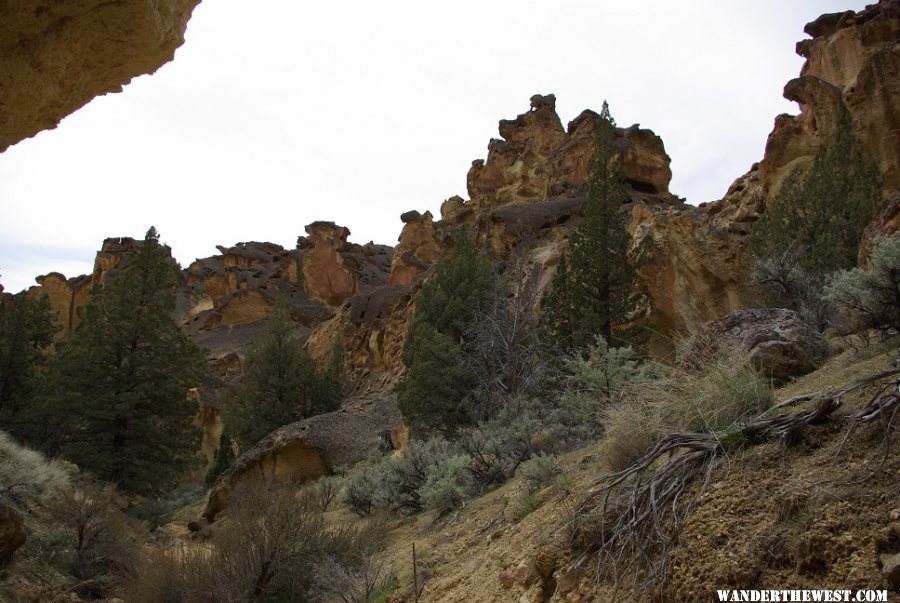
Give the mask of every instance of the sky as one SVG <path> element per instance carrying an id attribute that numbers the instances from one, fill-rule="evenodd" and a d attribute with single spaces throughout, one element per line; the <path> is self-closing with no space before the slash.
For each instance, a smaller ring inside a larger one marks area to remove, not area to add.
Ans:
<path id="1" fill-rule="evenodd" d="M 34 277 L 54 271 L 73 277 L 91 271 L 95 253 L 107 236 L 141 237 L 154 224 L 183 266 L 241 241 L 270 241 L 292 249 L 308 223 L 325 219 L 350 228 L 350 241 L 395 244 L 402 227 L 398 215 L 412 209 L 438 214 L 441 202 L 455 194 L 466 198 L 466 175 L 472 160 L 486 157 L 488 140 L 497 136 L 497 122 L 528 111 L 530 95 L 554 93 L 564 126 L 587 107 L 598 111 L 605 98 L 620 127 L 638 123 L 660 135 L 672 160 L 671 191 L 695 204 L 722 198 L 730 183 L 761 157 L 776 114 L 799 112 L 796 105 L 781 98 L 784 84 L 798 74 L 803 61 L 793 51 L 806 23 L 822 13 L 864 8 L 865 2 L 842 0 L 682 1 L 515 0 L 427 2 L 405 0 L 325 2 L 206 0 L 196 8 L 175 59 L 152 75 L 135 78 L 121 93 L 98 97 L 59 124 L 0 153 L 0 284 L 13 293 L 34 284 Z"/>

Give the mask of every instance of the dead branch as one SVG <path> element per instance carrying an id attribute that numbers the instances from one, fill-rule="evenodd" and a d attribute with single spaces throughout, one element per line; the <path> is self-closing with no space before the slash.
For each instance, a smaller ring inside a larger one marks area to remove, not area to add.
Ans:
<path id="1" fill-rule="evenodd" d="M 840 405 L 839 397 L 829 396 L 820 400 L 812 409 L 802 412 L 772 417 L 764 414 L 727 431 L 711 433 L 672 433 L 661 439 L 651 451 L 627 468 L 619 472 L 599 477 L 580 508 L 578 516 L 595 518 L 599 524 L 592 540 L 574 564 L 573 570 L 583 565 L 591 554 L 596 554 L 597 576 L 611 578 L 618 589 L 623 578 L 631 575 L 634 579 L 632 586 L 637 594 L 664 580 L 668 572 L 668 560 L 684 521 L 692 509 L 698 495 L 686 496 L 686 491 L 700 480 L 700 493 L 708 485 L 713 467 L 713 460 L 750 446 L 766 442 L 790 442 L 804 426 L 824 422 Z"/>

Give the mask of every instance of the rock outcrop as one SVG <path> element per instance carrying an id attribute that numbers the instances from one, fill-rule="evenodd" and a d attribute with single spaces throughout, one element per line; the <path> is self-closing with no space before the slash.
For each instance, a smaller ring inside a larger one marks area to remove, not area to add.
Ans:
<path id="1" fill-rule="evenodd" d="M 143 242 L 130 237 L 114 237 L 105 239 L 96 255 L 92 274 L 67 279 L 64 275 L 55 272 L 35 278 L 38 285 L 28 289 L 28 295 L 35 297 L 46 295 L 58 325 L 61 329 L 57 334 L 57 338 L 64 338 L 74 331 L 80 321 L 78 309 L 89 301 L 91 290 L 95 284 L 102 284 L 109 274 L 120 270 L 127 266 Z M 171 249 L 167 246 L 163 247 L 171 259 Z"/>
<path id="2" fill-rule="evenodd" d="M 745 358 L 758 370 L 779 382 L 814 371 L 827 356 L 828 348 L 824 338 L 794 311 L 780 308 L 740 309 L 720 319 L 707 323 L 695 335 L 691 346 L 680 365 L 681 370 L 697 370 L 712 362 L 730 362 L 737 358 Z"/>
<path id="3" fill-rule="evenodd" d="M 369 395 L 345 401 L 340 410 L 317 416 L 284 426 L 273 432 L 240 457 L 231 468 L 222 475 L 211 490 L 203 516 L 211 521 L 225 508 L 229 496 L 239 485 L 266 482 L 288 483 L 308 481 L 330 473 L 335 467 L 351 465 L 362 460 L 375 449 L 391 449 L 402 444 L 402 421 L 394 398 L 389 395 Z"/>
<path id="4" fill-rule="evenodd" d="M 501 120 L 499 126 L 500 138 L 489 141 L 487 160 L 474 160 L 467 176 L 467 187 L 473 208 L 490 208 L 516 203 L 530 203 L 541 202 L 571 187 L 584 184 L 587 174 L 587 165 L 593 147 L 595 112 L 584 111 L 564 129 L 555 109 L 556 97 L 551 94 L 531 96 L 531 110 L 511 120 Z M 636 125 L 626 129 L 617 128 L 617 139 L 624 175 L 636 190 L 667 196 L 671 172 L 669 168 L 670 158 L 666 154 L 661 140 L 651 130 L 643 130 Z"/>
<path id="5" fill-rule="evenodd" d="M 870 269 L 870 264 L 869 259 L 875 239 L 879 237 L 889 237 L 900 231 L 900 196 L 897 196 L 881 211 L 865 229 L 860 243 L 858 257 L 858 264 L 861 268 Z"/>
<path id="6" fill-rule="evenodd" d="M 0 4 L 0 151 L 43 130 L 55 128 L 61 119 L 84 105 L 96 96 L 119 91 L 136 76 L 153 72 L 173 58 L 175 50 L 183 43 L 187 23 L 193 10 L 200 0 L 125 0 L 114 2 L 99 0 L 68 0 L 64 2 L 46 2 L 38 0 L 15 0 Z"/>
<path id="7" fill-rule="evenodd" d="M 787 83 L 784 92 L 785 98 L 799 103 L 802 112 L 797 116 L 779 115 L 767 142 L 765 156 L 760 166 L 761 185 L 768 199 L 775 195 L 787 176 L 795 167 L 809 164 L 820 145 L 833 139 L 841 114 L 845 115 L 866 156 L 875 162 L 883 175 L 885 197 L 891 197 L 900 192 L 900 1 L 882 0 L 857 13 L 852 11 L 823 15 L 806 26 L 805 32 L 813 38 L 797 43 L 797 53 L 807 59 L 799 77 Z"/>

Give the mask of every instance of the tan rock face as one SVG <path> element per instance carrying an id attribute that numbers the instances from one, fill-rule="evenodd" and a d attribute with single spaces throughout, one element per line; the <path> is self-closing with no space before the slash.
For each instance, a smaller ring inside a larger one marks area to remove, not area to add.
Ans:
<path id="1" fill-rule="evenodd" d="M 556 97 L 552 95 L 536 95 L 531 98 L 531 110 L 512 120 L 500 120 L 499 131 L 502 139 L 492 139 L 489 144 L 487 160 L 474 160 L 467 179 L 471 207 L 478 209 L 491 208 L 516 203 L 532 203 L 541 202 L 570 188 L 584 184 L 587 172 L 587 163 L 591 155 L 596 113 L 587 110 L 569 124 L 565 131 L 555 110 Z M 668 184 L 671 179 L 670 158 L 666 155 L 661 139 L 648 130 L 642 130 L 636 125 L 626 129 L 616 129 L 624 174 L 635 190 L 668 196 Z"/>
<path id="2" fill-rule="evenodd" d="M 697 331 L 703 324 L 746 306 L 751 295 L 747 278 L 746 238 L 763 208 L 757 170 L 753 170 L 733 184 L 728 194 L 723 200 L 697 207 L 686 206 L 662 210 L 639 204 L 633 208 L 631 228 L 633 248 L 648 247 L 652 260 L 639 269 L 640 286 L 649 305 L 644 311 L 652 334 L 649 343 L 651 352 L 655 357 L 673 359 L 672 339 L 686 336 Z"/>
<path id="3" fill-rule="evenodd" d="M 316 222 L 305 227 L 309 237 L 304 239 L 302 244 L 307 248 L 302 257 L 302 270 L 306 292 L 311 296 L 333 306 L 339 305 L 358 291 L 358 276 L 345 265 L 345 261 L 339 253 L 347 248 L 347 238 L 350 233 L 349 229 L 327 222 Z M 298 240 L 298 247 L 302 246 Z"/>
<path id="4" fill-rule="evenodd" d="M 153 72 L 173 58 L 175 49 L 183 43 L 187 23 L 198 0 L 128 0 L 113 2 L 98 0 L 67 0 L 63 2 L 48 2 L 36 0 L 13 0 L 0 4 L 0 151 L 43 130 L 55 128 L 61 119 L 84 105 L 96 96 L 121 90 L 135 76 Z"/>
<path id="5" fill-rule="evenodd" d="M 411 211 L 400 215 L 404 225 L 396 248 L 393 257 L 388 285 L 392 286 L 409 285 L 415 277 L 426 270 L 439 259 L 446 249 L 446 238 L 442 231 L 433 221 L 431 213 L 427 212 L 423 215 L 416 211 Z M 444 204 L 449 211 L 454 211 L 447 205 L 449 201 Z M 460 200 L 459 207 L 465 205 Z"/>
<path id="6" fill-rule="evenodd" d="M 800 104 L 801 113 L 797 116 L 779 116 L 766 144 L 766 155 L 759 167 L 764 194 L 770 199 L 776 194 L 787 175 L 797 166 L 808 164 L 821 144 L 833 138 L 838 113 L 844 111 L 849 115 L 853 130 L 862 144 L 863 152 L 878 165 L 884 177 L 884 193 L 887 198 L 900 192 L 900 1 L 884 0 L 857 13 L 851 11 L 823 16 L 807 25 L 805 31 L 814 38 L 798 43 L 796 52 L 807 59 L 798 78 L 787 83 L 784 96 Z"/>
<path id="7" fill-rule="evenodd" d="M 413 299 L 418 289 L 416 285 L 379 288 L 369 293 L 356 296 L 350 300 L 334 318 L 319 325 L 312 333 L 307 342 L 307 348 L 318 365 L 324 365 L 337 343 L 342 351 L 345 374 L 354 392 L 388 391 L 403 374 L 402 352 L 414 308 Z"/>

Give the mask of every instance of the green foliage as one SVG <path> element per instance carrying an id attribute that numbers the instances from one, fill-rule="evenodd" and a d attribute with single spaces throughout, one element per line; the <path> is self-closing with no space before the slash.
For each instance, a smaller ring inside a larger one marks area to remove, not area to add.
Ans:
<path id="1" fill-rule="evenodd" d="M 632 347 L 610 348 L 607 342 L 601 336 L 597 336 L 593 343 L 580 354 L 574 354 L 566 358 L 565 365 L 570 377 L 569 384 L 572 389 L 608 400 L 622 392 L 626 386 L 658 379 L 661 371 L 660 367 L 653 363 L 642 361 Z"/>
<path id="2" fill-rule="evenodd" d="M 470 458 L 463 454 L 455 454 L 438 461 L 430 472 L 428 478 L 420 489 L 422 503 L 425 508 L 438 510 L 440 514 L 445 514 L 459 507 L 475 493 L 475 485 L 473 476 L 469 468 Z"/>
<path id="3" fill-rule="evenodd" d="M 486 302 L 495 286 L 493 273 L 489 261 L 481 257 L 466 232 L 462 231 L 455 240 L 452 255 L 438 263 L 435 277 L 424 284 L 415 301 L 415 314 L 410 327 L 403 353 L 403 361 L 407 370 L 397 389 L 399 406 L 406 422 L 415 430 L 437 430 L 451 432 L 471 420 L 462 404 L 467 393 L 475 386 L 475 375 L 464 363 L 460 343 L 466 323 L 470 321 L 476 308 Z"/>
<path id="4" fill-rule="evenodd" d="M 569 239 L 569 250 L 560 261 L 551 290 L 546 296 L 544 303 L 548 324 L 560 344 L 569 349 L 582 349 L 590 345 L 598 334 L 610 342 L 615 328 L 627 324 L 633 309 L 631 296 L 635 280 L 635 271 L 627 259 L 630 237 L 626 228 L 626 216 L 620 209 L 629 199 L 629 188 L 622 174 L 616 143 L 615 123 L 604 101 L 603 109 L 596 121 L 594 151 L 588 166 L 587 198 L 582 209 L 582 222 Z"/>
<path id="5" fill-rule="evenodd" d="M 452 460 L 458 453 L 449 443 L 439 437 L 423 441 L 411 441 L 399 457 L 386 459 L 364 467 L 350 480 L 345 495 L 345 502 L 352 510 L 360 515 L 366 515 L 379 508 L 388 509 L 395 512 L 407 514 L 419 512 L 424 508 L 423 497 L 423 488 L 431 478 L 433 483 L 433 492 L 437 490 L 434 480 L 443 480 L 454 465 Z"/>
<path id="6" fill-rule="evenodd" d="M 0 293 L 0 425 L 14 435 L 26 442 L 33 442 L 32 434 L 40 427 L 40 418 L 34 416 L 32 411 L 40 373 L 45 362 L 45 352 L 52 343 L 54 335 L 60 329 L 54 324 L 48 297 L 34 299 L 23 292 L 14 296 Z"/>
<path id="7" fill-rule="evenodd" d="M 624 399 L 628 393 L 641 384 L 650 383 L 663 377 L 664 369 L 656 363 L 641 360 L 632 347 L 610 348 L 603 338 L 598 336 L 592 345 L 582 352 L 576 352 L 565 358 L 566 386 L 558 402 L 560 421 L 570 426 L 571 435 L 583 443 L 596 438 L 603 430 L 603 412 L 612 405 Z"/>
<path id="8" fill-rule="evenodd" d="M 278 306 L 269 319 L 265 333 L 254 345 L 246 360 L 247 369 L 225 407 L 225 420 L 243 452 L 275 429 L 298 420 L 334 410 L 338 407 L 342 391 L 338 369 L 340 362 L 332 362 L 332 366 L 322 374 L 318 373 L 313 361 L 293 332 L 294 324 L 286 307 Z"/>
<path id="9" fill-rule="evenodd" d="M 532 490 L 545 486 L 550 485 L 561 472 L 561 471 L 556 455 L 538 454 L 533 457 L 521 465 L 518 472 L 519 476 L 526 481 Z"/>
<path id="10" fill-rule="evenodd" d="M 900 330 L 900 235 L 894 233 L 893 237 L 878 237 L 874 242 L 870 260 L 872 270 L 866 271 L 856 268 L 836 274 L 826 291 L 826 296 L 852 316 L 855 329 L 872 328 L 887 331 L 891 329 Z"/>
<path id="11" fill-rule="evenodd" d="M 60 437 L 49 445 L 50 452 L 58 445 L 63 455 L 104 480 L 116 482 L 128 493 L 149 494 L 168 489 L 198 448 L 199 433 L 193 422 L 197 407 L 188 397 L 188 389 L 196 385 L 204 368 L 204 354 L 178 327 L 172 318 L 175 307 L 175 292 L 182 276 L 153 227 L 120 273 L 109 274 L 103 286 L 96 286 L 74 337 L 63 344 L 49 367 L 45 399 L 41 409 Z"/>
<path id="12" fill-rule="evenodd" d="M 234 461 L 236 457 L 232 445 L 232 439 L 228 431 L 224 430 L 220 436 L 213 462 L 207 471 L 204 481 L 207 487 L 211 487 L 222 473 L 228 469 Z"/>
<path id="13" fill-rule="evenodd" d="M 797 168 L 789 175 L 763 215 L 754 225 L 750 243 L 754 258 L 753 280 L 760 286 L 763 302 L 768 305 L 793 308 L 820 327 L 828 326 L 830 309 L 822 304 L 822 287 L 827 277 L 836 270 L 849 269 L 856 264 L 858 245 L 864 228 L 872 220 L 880 205 L 880 176 L 874 164 L 864 160 L 853 136 L 848 116 L 842 111 L 839 118 L 835 139 L 819 149 L 811 167 L 805 172 Z"/>

